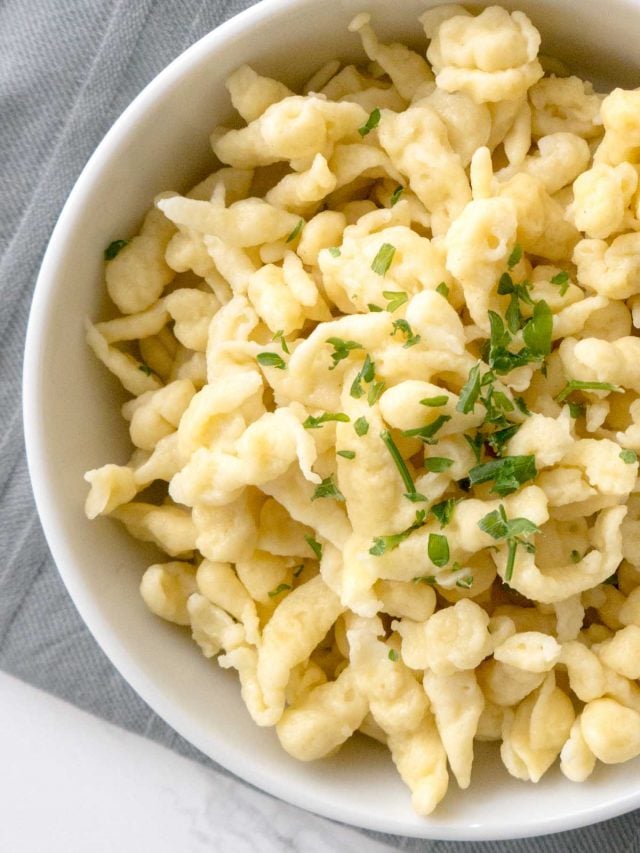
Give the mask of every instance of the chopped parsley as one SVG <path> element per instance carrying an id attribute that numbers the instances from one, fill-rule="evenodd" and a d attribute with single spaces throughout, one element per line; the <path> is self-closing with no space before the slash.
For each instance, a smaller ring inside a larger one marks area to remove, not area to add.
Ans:
<path id="1" fill-rule="evenodd" d="M 463 589 L 470 589 L 473 585 L 474 579 L 472 575 L 468 575 L 458 579 L 456 582 L 456 586 Z"/>
<path id="2" fill-rule="evenodd" d="M 358 129 L 358 133 L 363 137 L 367 135 L 378 126 L 381 116 L 380 108 L 374 108 L 370 114 L 365 124 Z"/>
<path id="3" fill-rule="evenodd" d="M 563 271 L 551 277 L 551 283 L 559 287 L 559 292 L 561 297 L 565 295 L 568 289 L 569 285 L 569 272 Z"/>
<path id="4" fill-rule="evenodd" d="M 433 504 L 429 511 L 439 521 L 442 528 L 446 527 L 451 521 L 455 507 L 459 500 L 455 498 L 449 498 L 434 505 Z"/>
<path id="5" fill-rule="evenodd" d="M 353 460 L 356 456 L 355 451 L 349 450 L 339 450 L 335 453 L 341 457 L 349 460 Z"/>
<path id="6" fill-rule="evenodd" d="M 501 496 L 505 496 L 514 492 L 527 481 L 534 479 L 537 474 L 534 455 L 508 456 L 478 465 L 469 470 L 469 479 L 472 486 L 487 482 L 494 481 L 491 491 Z"/>
<path id="7" fill-rule="evenodd" d="M 627 464 L 633 464 L 637 462 L 638 458 L 636 452 L 632 450 L 628 449 L 623 449 L 619 455 L 623 462 Z"/>
<path id="8" fill-rule="evenodd" d="M 450 292 L 449 288 L 443 280 L 436 288 L 436 292 L 438 292 L 443 298 L 447 299 Z"/>
<path id="9" fill-rule="evenodd" d="M 435 443 L 434 436 L 442 427 L 446 423 L 451 420 L 451 416 L 447 415 L 439 415 L 434 421 L 422 427 L 402 431 L 403 437 L 418 437 L 426 443 L 431 444 Z"/>
<path id="10" fill-rule="evenodd" d="M 371 361 L 369 354 L 367 354 L 362 367 L 351 384 L 350 395 L 356 399 L 360 399 L 364 394 L 364 390 L 362 387 L 362 382 L 371 383 L 375 377 L 375 363 Z"/>
<path id="11" fill-rule="evenodd" d="M 409 348 L 417 344 L 421 341 L 421 336 L 414 334 L 408 322 L 404 319 L 399 319 L 393 322 L 393 330 L 390 335 L 394 336 L 399 331 L 406 337 L 406 341 L 403 346 L 403 348 Z"/>
<path id="12" fill-rule="evenodd" d="M 585 406 L 581 404 L 570 402 L 572 401 L 566 401 L 569 408 L 570 416 L 575 419 L 585 415 Z"/>
<path id="13" fill-rule="evenodd" d="M 112 241 L 104 251 L 104 257 L 105 261 L 110 261 L 114 259 L 119 253 L 128 243 L 130 241 L 119 239 L 119 240 Z"/>
<path id="14" fill-rule="evenodd" d="M 543 299 L 535 303 L 532 316 L 527 322 L 523 328 L 522 333 L 524 341 L 528 348 L 535 358 L 541 358 L 551 353 L 551 346 L 553 323 L 553 316 L 551 310 L 548 305 Z"/>
<path id="15" fill-rule="evenodd" d="M 375 382 L 370 385 L 367 396 L 367 401 L 370 406 L 373 406 L 377 401 L 385 389 L 386 385 L 385 381 L 381 380 L 382 381 Z"/>
<path id="16" fill-rule="evenodd" d="M 425 575 L 423 576 L 417 576 L 412 579 L 412 583 L 422 583 L 430 585 L 436 585 L 436 580 L 435 576 L 431 575 Z"/>
<path id="17" fill-rule="evenodd" d="M 476 432 L 475 435 L 463 434 L 463 437 L 473 452 L 476 460 L 479 464 L 481 458 L 483 447 L 484 449 L 485 437 L 482 432 Z"/>
<path id="18" fill-rule="evenodd" d="M 515 563 L 515 559 L 518 545 L 522 545 L 528 552 L 535 549 L 531 543 L 523 541 L 520 537 L 538 533 L 540 529 L 536 524 L 526 518 L 520 518 L 508 519 L 503 505 L 501 504 L 498 509 L 491 512 L 478 521 L 478 527 L 494 539 L 506 541 L 508 548 L 508 555 L 505 570 L 504 580 L 508 583 L 512 577 Z"/>
<path id="19" fill-rule="evenodd" d="M 395 189 L 391 195 L 390 200 L 390 206 L 393 207 L 399 200 L 405 189 L 402 185 L 398 185 Z"/>
<path id="20" fill-rule="evenodd" d="M 371 264 L 371 269 L 379 275 L 384 277 L 390 267 L 397 249 L 391 244 L 387 243 L 383 243 L 377 253 Z"/>
<path id="21" fill-rule="evenodd" d="M 417 492 L 410 473 L 402 456 L 389 431 L 384 429 L 380 434 L 380 437 L 387 448 L 393 460 L 407 490 L 405 497 L 414 502 L 427 500 L 424 496 Z"/>
<path id="22" fill-rule="evenodd" d="M 361 437 L 367 434 L 369 429 L 369 424 L 365 417 L 361 415 L 354 423 L 354 429 L 357 435 Z"/>
<path id="23" fill-rule="evenodd" d="M 282 349 L 285 354 L 291 354 L 287 344 L 286 340 L 284 336 L 284 332 L 281 330 L 275 333 L 272 339 L 273 342 L 279 341 Z"/>
<path id="24" fill-rule="evenodd" d="M 305 535 L 304 538 L 318 560 L 322 558 L 323 549 L 321 544 L 310 535 Z"/>
<path id="25" fill-rule="evenodd" d="M 610 383 L 594 381 L 584 381 L 572 379 L 568 381 L 564 388 L 556 397 L 557 402 L 563 402 L 573 391 L 591 391 L 598 390 L 619 393 L 624 393 L 624 389 Z"/>
<path id="26" fill-rule="evenodd" d="M 316 429 L 321 428 L 326 422 L 350 422 L 349 416 L 344 413 L 338 413 L 326 412 L 319 416 L 309 416 L 303 423 L 303 427 L 306 429 Z"/>
<path id="27" fill-rule="evenodd" d="M 315 489 L 311 499 L 314 500 L 322 498 L 330 498 L 340 502 L 344 502 L 345 498 L 339 490 L 333 478 L 333 474 L 323 480 Z"/>
<path id="28" fill-rule="evenodd" d="M 384 309 L 374 303 L 367 303 L 367 307 L 370 312 L 375 313 L 379 313 L 383 311 Z"/>
<path id="29" fill-rule="evenodd" d="M 407 302 L 409 298 L 408 293 L 403 291 L 383 291 L 383 296 L 388 302 L 386 310 L 393 314 L 396 310 Z"/>
<path id="30" fill-rule="evenodd" d="M 138 365 L 138 369 L 142 372 L 147 376 L 151 376 L 152 372 L 151 368 L 149 366 L 146 362 L 143 362 Z"/>
<path id="31" fill-rule="evenodd" d="M 481 390 L 480 366 L 478 363 L 470 370 L 467 381 L 461 390 L 458 402 L 455 409 L 465 414 L 472 412 Z"/>
<path id="32" fill-rule="evenodd" d="M 522 257 L 523 253 L 522 246 L 518 243 L 516 243 L 507 261 L 507 265 L 510 270 L 514 268 L 518 264 Z"/>
<path id="33" fill-rule="evenodd" d="M 423 526 L 426 522 L 427 513 L 425 509 L 416 511 L 414 522 L 410 526 L 400 533 L 376 537 L 374 538 L 372 546 L 369 550 L 369 553 L 374 556 L 379 556 L 398 547 L 404 540 L 408 538 L 413 531 Z"/>
<path id="34" fill-rule="evenodd" d="M 286 364 L 282 357 L 276 353 L 272 352 L 265 352 L 257 354 L 256 359 L 260 365 L 272 367 L 283 370 L 286 368 Z"/>
<path id="35" fill-rule="evenodd" d="M 280 583 L 275 589 L 268 592 L 269 597 L 273 598 L 279 595 L 283 592 L 292 589 L 291 585 L 287 583 Z"/>
<path id="36" fill-rule="evenodd" d="M 287 237 L 285 242 L 288 243 L 293 242 L 300 234 L 305 223 L 304 219 L 300 219 L 294 229 L 290 233 Z"/>
<path id="37" fill-rule="evenodd" d="M 576 549 L 572 550 L 570 554 L 570 558 L 573 563 L 579 563 L 582 558 L 580 554 Z"/>
<path id="38" fill-rule="evenodd" d="M 429 407 L 440 407 L 446 405 L 449 399 L 448 395 L 439 395 L 429 398 L 425 398 L 419 401 L 420 404 Z"/>
<path id="39" fill-rule="evenodd" d="M 428 539 L 427 550 L 429 558 L 433 564 L 440 568 L 446 566 L 449 561 L 450 556 L 448 540 L 444 535 L 440 534 L 430 533 Z"/>
<path id="40" fill-rule="evenodd" d="M 435 473 L 440 473 L 445 471 L 454 464 L 454 460 L 444 457 L 429 457 L 424 459 L 424 466 L 427 471 Z"/>
<path id="41" fill-rule="evenodd" d="M 328 369 L 332 370 L 336 368 L 340 361 L 346 359 L 353 350 L 365 349 L 360 343 L 350 340 L 346 341 L 337 337 L 331 337 L 325 341 L 333 346 L 334 351 L 331 355 L 334 364 Z"/>
<path id="42" fill-rule="evenodd" d="M 339 257 L 341 255 L 341 251 L 339 247 L 330 247 L 329 246 L 328 251 L 331 256 L 335 258 Z"/>
<path id="43" fill-rule="evenodd" d="M 388 659 L 393 662 L 397 662 L 399 658 L 397 651 L 393 649 L 390 649 L 388 653 Z"/>

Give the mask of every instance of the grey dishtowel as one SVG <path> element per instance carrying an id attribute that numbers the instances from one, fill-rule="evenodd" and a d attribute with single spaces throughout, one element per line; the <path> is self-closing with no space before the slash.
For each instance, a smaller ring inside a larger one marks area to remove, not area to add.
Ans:
<path id="1" fill-rule="evenodd" d="M 139 91 L 176 55 L 224 20 L 252 4 L 252 0 L 2 0 L 0 8 L 0 347 L 0 668 L 130 730 L 152 738 L 181 753 L 214 766 L 155 715 L 117 674 L 81 621 L 62 584 L 43 537 L 35 512 L 24 456 L 20 406 L 21 356 L 31 295 L 49 235 L 66 198 L 86 160 L 115 119 Z M 639 851 L 640 811 L 594 827 L 539 839 L 497 843 L 463 844 L 421 841 L 370 834 L 402 850 L 472 851 Z"/>

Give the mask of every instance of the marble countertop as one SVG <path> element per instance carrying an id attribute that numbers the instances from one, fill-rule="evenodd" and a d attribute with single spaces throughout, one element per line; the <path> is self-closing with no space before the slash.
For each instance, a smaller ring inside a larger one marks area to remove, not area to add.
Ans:
<path id="1" fill-rule="evenodd" d="M 3 771 L 0 775 L 0 850 L 12 853 L 138 853 L 200 853 L 216 851 L 227 853 L 280 853 L 287 851 L 306 853 L 380 853 L 393 849 L 353 830 L 295 808 L 174 753 L 153 742 L 120 729 L 0 672 L 0 752 Z"/>

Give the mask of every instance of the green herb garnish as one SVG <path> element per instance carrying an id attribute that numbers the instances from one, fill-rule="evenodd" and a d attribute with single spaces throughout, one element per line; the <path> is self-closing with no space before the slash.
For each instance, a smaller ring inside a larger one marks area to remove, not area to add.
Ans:
<path id="1" fill-rule="evenodd" d="M 365 124 L 358 129 L 358 133 L 363 137 L 367 135 L 378 126 L 381 116 L 380 108 L 374 108 L 370 114 Z"/>
<path id="2" fill-rule="evenodd" d="M 368 303 L 367 306 L 368 310 L 373 313 L 379 313 L 383 311 L 384 309 L 377 305 L 373 303 Z"/>
<path id="3" fill-rule="evenodd" d="M 316 487 L 312 496 L 311 500 L 314 500 L 322 498 L 330 498 L 340 502 L 344 502 L 345 498 L 339 490 L 333 478 L 333 474 L 328 477 L 323 479 L 321 483 Z"/>
<path id="4" fill-rule="evenodd" d="M 397 662 L 399 658 L 398 653 L 394 649 L 390 649 L 388 653 L 388 659 L 393 662 Z"/>
<path id="5" fill-rule="evenodd" d="M 280 583 L 275 589 L 268 592 L 269 597 L 273 598 L 277 596 L 283 592 L 287 590 L 291 590 L 292 586 L 287 583 Z"/>
<path id="6" fill-rule="evenodd" d="M 284 332 L 281 330 L 275 333 L 272 339 L 273 342 L 280 341 L 281 347 L 284 353 L 291 354 L 284 336 Z"/>
<path id="7" fill-rule="evenodd" d="M 489 513 L 478 522 L 478 527 L 494 539 L 506 541 L 508 548 L 508 555 L 504 579 L 508 583 L 512 578 L 518 544 L 528 550 L 532 550 L 534 546 L 518 537 L 539 533 L 540 529 L 536 524 L 525 518 L 508 519 L 503 505 L 501 504 L 498 509 Z"/>
<path id="8" fill-rule="evenodd" d="M 364 347 L 359 342 L 348 340 L 346 341 L 337 337 L 331 337 L 325 341 L 334 347 L 334 351 L 331 355 L 334 364 L 328 369 L 332 370 L 336 368 L 340 361 L 346 359 L 353 350 L 364 349 Z"/>
<path id="9" fill-rule="evenodd" d="M 370 383 L 374 380 L 375 374 L 375 364 L 371 360 L 369 355 L 367 353 L 362 367 L 353 381 L 350 391 L 350 395 L 356 399 L 363 397 L 364 390 L 362 387 L 362 382 Z"/>
<path id="10" fill-rule="evenodd" d="M 593 381 L 569 380 L 563 389 L 555 398 L 559 402 L 563 402 L 573 391 L 586 391 L 599 390 L 617 393 L 624 393 L 624 389 L 610 383 Z"/>
<path id="11" fill-rule="evenodd" d="M 432 506 L 429 511 L 439 522 L 442 528 L 446 527 L 451 521 L 456 504 L 459 502 L 457 498 L 449 498 Z"/>
<path id="12" fill-rule="evenodd" d="M 146 362 L 143 362 L 138 365 L 138 369 L 142 372 L 147 376 L 151 376 L 152 372 L 151 368 L 149 366 Z"/>
<path id="13" fill-rule="evenodd" d="M 480 366 L 478 363 L 470 370 L 467 381 L 461 390 L 458 402 L 456 406 L 456 410 L 466 414 L 472 412 L 481 390 L 480 377 Z"/>
<path id="14" fill-rule="evenodd" d="M 570 554 L 570 558 L 573 563 L 579 563 L 582 558 L 580 554 L 576 549 L 572 550 Z"/>
<path id="15" fill-rule="evenodd" d="M 429 407 L 440 407 L 446 405 L 449 399 L 448 395 L 440 395 L 429 398 L 426 398 L 419 401 L 420 404 Z"/>
<path id="16" fill-rule="evenodd" d="M 407 490 L 405 497 L 414 502 L 427 500 L 424 496 L 417 492 L 410 473 L 402 456 L 389 431 L 384 429 L 380 434 L 380 437 L 387 448 L 393 460 Z"/>
<path id="17" fill-rule="evenodd" d="M 633 464 L 637 462 L 638 458 L 636 452 L 630 449 L 623 449 L 619 455 L 623 462 L 627 464 Z"/>
<path id="18" fill-rule="evenodd" d="M 294 578 L 298 578 L 303 571 L 305 567 L 304 564 L 300 564 L 300 565 L 296 567 L 293 571 L 293 576 Z"/>
<path id="19" fill-rule="evenodd" d="M 393 322 L 393 330 L 391 333 L 392 337 L 398 331 L 405 335 L 406 341 L 403 346 L 403 348 L 409 348 L 417 344 L 421 341 L 421 336 L 414 334 L 408 322 L 403 319 L 399 319 Z"/>
<path id="20" fill-rule="evenodd" d="M 365 417 L 361 415 L 354 423 L 354 428 L 357 435 L 361 437 L 367 434 L 369 429 L 369 424 Z"/>
<path id="21" fill-rule="evenodd" d="M 390 198 L 390 206 L 393 207 L 399 200 L 405 189 L 402 185 L 398 185 L 393 192 Z"/>
<path id="22" fill-rule="evenodd" d="M 435 576 L 431 575 L 425 575 L 423 576 L 417 576 L 412 579 L 412 583 L 422 583 L 430 585 L 436 585 L 436 580 Z"/>
<path id="23" fill-rule="evenodd" d="M 345 459 L 352 460 L 356 457 L 355 451 L 349 450 L 336 450 L 336 455 L 340 456 Z"/>
<path id="24" fill-rule="evenodd" d="M 319 416 L 309 416 L 303 423 L 303 427 L 306 429 L 317 429 L 322 427 L 322 425 L 328 422 L 350 422 L 349 416 L 344 413 L 336 413 L 326 412 Z"/>
<path id="25" fill-rule="evenodd" d="M 428 544 L 427 549 L 429 558 L 433 564 L 440 568 L 444 567 L 449 561 L 450 556 L 448 540 L 445 535 L 430 533 L 428 539 Z"/>
<path id="26" fill-rule="evenodd" d="M 300 234 L 305 223 L 304 219 L 300 219 L 294 229 L 290 233 L 287 237 L 285 242 L 288 243 L 293 242 Z"/>
<path id="27" fill-rule="evenodd" d="M 551 344 L 553 324 L 553 316 L 551 310 L 548 305 L 543 299 L 535 303 L 532 316 L 524 326 L 522 331 L 523 339 L 529 350 L 535 358 L 541 358 L 547 355 L 551 352 Z"/>
<path id="28" fill-rule="evenodd" d="M 286 364 L 282 357 L 276 353 L 270 352 L 265 352 L 257 354 L 256 359 L 261 366 L 268 366 L 283 370 L 286 368 Z"/>
<path id="29" fill-rule="evenodd" d="M 569 272 L 563 271 L 551 277 L 551 283 L 558 286 L 559 290 L 560 296 L 564 296 L 568 290 L 569 284 Z"/>
<path id="30" fill-rule="evenodd" d="M 396 251 L 396 248 L 391 244 L 387 243 L 383 243 L 377 253 L 371 264 L 371 269 L 376 273 L 384 277 L 392 262 Z"/>
<path id="31" fill-rule="evenodd" d="M 438 292 L 443 298 L 448 299 L 450 291 L 448 286 L 443 280 L 436 288 L 436 292 Z"/>
<path id="32" fill-rule="evenodd" d="M 341 255 L 341 251 L 339 247 L 330 247 L 329 246 L 328 251 L 331 256 L 335 258 L 339 257 Z"/>
<path id="33" fill-rule="evenodd" d="M 447 415 L 439 415 L 434 421 L 422 427 L 402 431 L 403 437 L 418 437 L 426 443 L 429 444 L 435 443 L 434 438 L 435 435 L 445 423 L 451 420 L 451 416 Z"/>
<path id="34" fill-rule="evenodd" d="M 424 466 L 427 471 L 435 473 L 440 473 L 445 471 L 454 464 L 454 460 L 444 457 L 429 457 L 424 459 Z"/>
<path id="35" fill-rule="evenodd" d="M 394 313 L 396 310 L 407 302 L 409 298 L 408 293 L 403 291 L 391 291 L 383 291 L 383 296 L 388 302 L 386 310 L 390 313 Z"/>
<path id="36" fill-rule="evenodd" d="M 305 535 L 304 538 L 318 560 L 322 558 L 323 549 L 321 544 L 310 535 Z"/>
<path id="37" fill-rule="evenodd" d="M 119 253 L 128 243 L 130 241 L 119 239 L 121 240 L 116 240 L 110 243 L 104 251 L 104 257 L 105 261 L 110 261 L 114 259 Z"/>
<path id="38" fill-rule="evenodd" d="M 475 466 L 469 472 L 469 479 L 472 486 L 478 485 L 485 482 L 495 481 L 491 491 L 501 496 L 505 496 L 515 491 L 524 483 L 535 478 L 537 471 L 535 463 L 535 457 L 531 455 L 525 456 L 508 456 Z"/>
<path id="39" fill-rule="evenodd" d="M 520 244 L 516 243 L 507 261 L 507 265 L 509 269 L 513 269 L 517 265 L 521 259 L 523 254 L 523 250 Z"/>
<path id="40" fill-rule="evenodd" d="M 413 531 L 425 525 L 427 514 L 426 510 L 417 510 L 414 522 L 407 528 L 399 533 L 376 537 L 374 538 L 372 546 L 369 550 L 369 553 L 374 556 L 379 556 L 398 547 L 404 540 L 408 538 Z"/>

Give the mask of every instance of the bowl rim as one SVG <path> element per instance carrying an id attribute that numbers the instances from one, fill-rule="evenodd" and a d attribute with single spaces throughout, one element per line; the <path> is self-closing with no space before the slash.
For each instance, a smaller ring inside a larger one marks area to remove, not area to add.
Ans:
<path id="1" fill-rule="evenodd" d="M 325 801 L 294 786 L 287 787 L 262 769 L 259 763 L 229 748 L 221 736 L 214 756 L 185 713 L 165 696 L 112 632 L 108 622 L 74 570 L 73 558 L 65 541 L 65 531 L 57 512 L 56 492 L 43 473 L 47 468 L 44 441 L 44 414 L 40 392 L 41 368 L 44 362 L 43 333 L 47 323 L 47 305 L 66 250 L 66 235 L 101 171 L 103 156 L 125 138 L 140 114 L 145 112 L 172 82 L 227 40 L 244 33 L 276 13 L 281 16 L 289 9 L 299 10 L 315 4 L 318 0 L 260 0 L 253 5 L 220 24 L 177 56 L 139 92 L 106 133 L 82 169 L 60 213 L 50 237 L 33 292 L 25 340 L 22 381 L 22 411 L 27 463 L 36 506 L 43 531 L 57 570 L 75 607 L 95 640 L 122 677 L 156 714 L 188 742 L 213 761 L 264 792 L 308 811 L 353 827 L 400 836 L 449 841 L 488 841 L 540 836 L 579 828 L 622 815 L 640 806 L 640 790 L 622 797 L 606 798 L 596 807 L 583 806 L 567 813 L 541 820 L 522 829 L 513 822 L 498 831 L 495 827 L 430 825 L 427 818 L 423 824 L 407 826 L 380 813 L 365 820 L 347 804 Z M 443 0 L 432 0 L 428 5 L 439 5 Z"/>

